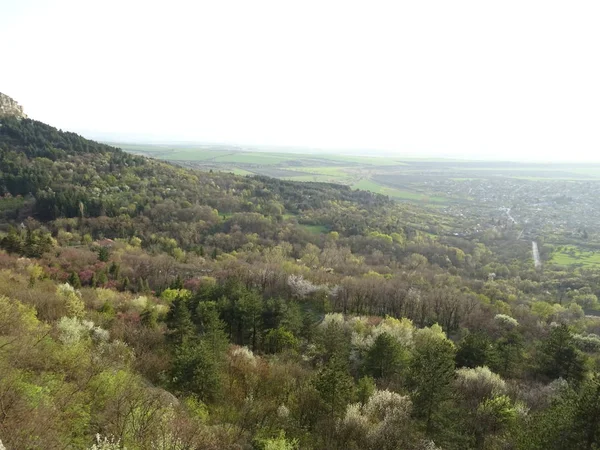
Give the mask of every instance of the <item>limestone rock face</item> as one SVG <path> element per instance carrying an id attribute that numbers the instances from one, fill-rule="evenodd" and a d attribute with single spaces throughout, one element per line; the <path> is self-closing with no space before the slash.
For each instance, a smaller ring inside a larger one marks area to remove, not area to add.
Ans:
<path id="1" fill-rule="evenodd" d="M 4 94 L 0 93 L 0 118 L 11 117 L 24 118 L 28 117 L 23 113 L 23 107 L 10 97 Z"/>

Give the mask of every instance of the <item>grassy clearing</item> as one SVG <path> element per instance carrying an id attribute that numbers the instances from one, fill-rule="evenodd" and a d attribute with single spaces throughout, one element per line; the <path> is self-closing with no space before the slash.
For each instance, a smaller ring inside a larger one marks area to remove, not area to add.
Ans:
<path id="1" fill-rule="evenodd" d="M 293 158 L 285 157 L 269 154 L 239 152 L 237 153 L 230 153 L 215 157 L 212 161 L 216 163 L 237 163 L 248 164 L 269 165 L 280 164 Z"/>
<path id="2" fill-rule="evenodd" d="M 300 167 L 293 169 L 297 171 L 307 172 L 311 173 L 324 175 L 344 177 L 348 176 L 348 173 L 345 171 L 350 168 L 344 167 L 340 167 L 336 166 L 332 167 L 317 166 L 315 167 Z"/>
<path id="3" fill-rule="evenodd" d="M 600 252 L 586 251 L 576 246 L 570 245 L 566 245 L 560 247 L 554 252 L 550 262 L 558 265 L 569 266 L 575 265 L 584 267 L 595 266 L 600 266 Z"/>
<path id="4" fill-rule="evenodd" d="M 365 190 L 389 196 L 396 199 L 407 200 L 422 203 L 446 203 L 450 200 L 448 198 L 437 196 L 430 196 L 420 193 L 388 187 L 377 183 L 369 179 L 363 179 L 351 186 L 355 189 Z"/>
<path id="5" fill-rule="evenodd" d="M 178 149 L 171 151 L 173 152 L 160 157 L 171 160 L 176 161 L 206 161 L 213 160 L 227 154 L 227 152 L 216 150 L 178 150 Z"/>
<path id="6" fill-rule="evenodd" d="M 316 174 L 310 175 L 305 175 L 285 177 L 280 177 L 283 179 L 293 181 L 316 182 L 321 182 L 336 183 L 340 184 L 341 182 L 340 178 L 330 176 L 326 175 Z"/>
<path id="7" fill-rule="evenodd" d="M 329 232 L 329 230 L 326 226 L 322 225 L 300 225 L 300 227 L 301 227 L 307 231 L 312 234 L 325 234 Z"/>
<path id="8" fill-rule="evenodd" d="M 319 155 L 318 158 L 328 160 L 343 162 L 348 162 L 378 166 L 384 166 L 405 165 L 407 164 L 395 158 L 383 157 L 370 156 L 366 156 L 334 155 Z"/>
<path id="9" fill-rule="evenodd" d="M 255 175 L 253 172 L 238 168 L 234 168 L 230 171 L 237 175 L 248 176 Z"/>

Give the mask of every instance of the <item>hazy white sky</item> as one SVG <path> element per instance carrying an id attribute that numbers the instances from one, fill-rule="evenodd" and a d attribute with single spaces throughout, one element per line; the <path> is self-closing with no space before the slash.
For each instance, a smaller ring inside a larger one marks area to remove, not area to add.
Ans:
<path id="1" fill-rule="evenodd" d="M 384 150 L 401 154 L 442 155 L 507 159 L 600 160 L 600 1 L 446 1 L 301 0 L 182 1 L 176 0 L 0 0 L 0 90 L 18 100 L 33 118 L 90 136 L 113 132 L 115 138 L 142 136 L 159 139 Z"/>

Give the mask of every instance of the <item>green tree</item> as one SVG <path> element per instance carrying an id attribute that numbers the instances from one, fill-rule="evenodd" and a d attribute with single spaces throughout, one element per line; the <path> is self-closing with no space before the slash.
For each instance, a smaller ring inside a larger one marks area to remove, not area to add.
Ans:
<path id="1" fill-rule="evenodd" d="M 507 332 L 494 343 L 487 359 L 490 367 L 496 372 L 505 377 L 513 376 L 521 366 L 523 355 L 524 344 L 522 335 L 514 329 Z"/>
<path id="2" fill-rule="evenodd" d="M 108 262 L 108 261 L 110 257 L 110 253 L 109 248 L 105 246 L 101 246 L 98 250 L 98 257 L 99 261 L 104 262 Z"/>
<path id="3" fill-rule="evenodd" d="M 221 388 L 221 373 L 218 361 L 214 357 L 213 352 L 209 345 L 204 341 L 195 342 L 191 341 L 179 345 L 176 349 L 173 364 L 172 372 L 174 385 L 183 392 L 195 394 L 203 401 L 214 401 L 219 395 Z"/>
<path id="4" fill-rule="evenodd" d="M 187 300 L 178 296 L 172 303 L 166 318 L 166 322 L 168 329 L 168 338 L 171 343 L 176 346 L 179 346 L 187 343 L 195 337 L 196 333 L 196 327 L 192 320 Z"/>
<path id="5" fill-rule="evenodd" d="M 574 407 L 573 430 L 578 444 L 578 448 L 589 450 L 600 448 L 600 374 L 596 373 L 593 377 L 585 382 L 581 387 L 580 392 L 575 402 Z"/>
<path id="6" fill-rule="evenodd" d="M 453 344 L 444 337 L 436 337 L 424 338 L 415 348 L 409 374 L 409 382 L 413 389 L 413 399 L 415 415 L 424 419 L 427 433 L 431 433 L 434 429 L 435 422 L 438 414 L 444 407 L 444 403 L 451 398 L 452 393 L 451 384 L 454 376 L 455 362 L 455 349 Z"/>
<path id="7" fill-rule="evenodd" d="M 386 332 L 378 335 L 373 344 L 367 352 L 364 364 L 364 372 L 369 375 L 377 379 L 390 379 L 397 375 L 406 363 L 408 359 L 407 353 L 400 343 L 392 336 Z"/>
<path id="8" fill-rule="evenodd" d="M 580 382 L 583 378 L 585 374 L 585 356 L 576 348 L 572 333 L 566 325 L 562 324 L 552 328 L 549 337 L 543 341 L 539 349 L 537 360 L 538 368 L 539 373 L 550 379 L 562 378 L 569 381 Z"/>
<path id="9" fill-rule="evenodd" d="M 269 330 L 265 336 L 265 343 L 266 351 L 273 353 L 278 353 L 287 350 L 294 350 L 298 347 L 298 342 L 293 333 L 292 333 L 284 327 L 278 327 L 278 328 Z"/>
<path id="10" fill-rule="evenodd" d="M 67 280 L 70 285 L 76 289 L 80 289 L 82 287 L 80 279 L 78 274 L 74 271 L 72 271 Z"/>
<path id="11" fill-rule="evenodd" d="M 140 317 L 142 325 L 148 328 L 156 328 L 158 325 L 158 315 L 155 308 L 147 306 L 141 313 Z"/>
<path id="12" fill-rule="evenodd" d="M 253 352 L 257 350 L 258 338 L 261 327 L 262 299 L 258 292 L 252 291 L 246 291 L 241 297 L 238 302 L 238 310 L 239 318 L 242 334 L 240 343 L 243 345 L 245 342 L 245 336 L 248 335 Z"/>
<path id="13" fill-rule="evenodd" d="M 368 376 L 364 376 L 359 379 L 357 385 L 357 393 L 358 401 L 362 404 L 366 404 L 369 399 L 376 389 L 375 381 L 372 377 Z"/>
<path id="14" fill-rule="evenodd" d="M 484 333 L 469 333 L 464 337 L 462 338 L 458 345 L 456 356 L 456 363 L 457 367 L 467 367 L 471 368 L 483 366 L 487 364 L 489 355 L 492 350 L 492 344 L 489 338 Z"/>
<path id="15" fill-rule="evenodd" d="M 202 340 L 210 351 L 215 360 L 218 360 L 228 347 L 228 341 L 227 334 L 225 330 L 226 324 L 220 319 L 216 302 L 203 302 L 198 305 L 196 313 L 199 321 L 199 326 Z"/>
<path id="16" fill-rule="evenodd" d="M 345 361 L 333 356 L 327 363 L 318 373 L 315 379 L 315 387 L 319 393 L 331 420 L 343 413 L 348 402 L 352 398 L 353 385 L 353 381 L 348 372 Z"/>

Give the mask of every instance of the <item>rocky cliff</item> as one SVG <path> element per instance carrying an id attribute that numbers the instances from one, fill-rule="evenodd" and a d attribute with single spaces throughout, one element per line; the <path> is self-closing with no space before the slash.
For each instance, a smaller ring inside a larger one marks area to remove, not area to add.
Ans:
<path id="1" fill-rule="evenodd" d="M 10 97 L 4 94 L 0 93 L 0 119 L 6 117 L 13 116 L 18 117 L 25 118 L 26 116 L 23 111 L 23 107 L 21 106 L 15 101 Z"/>

